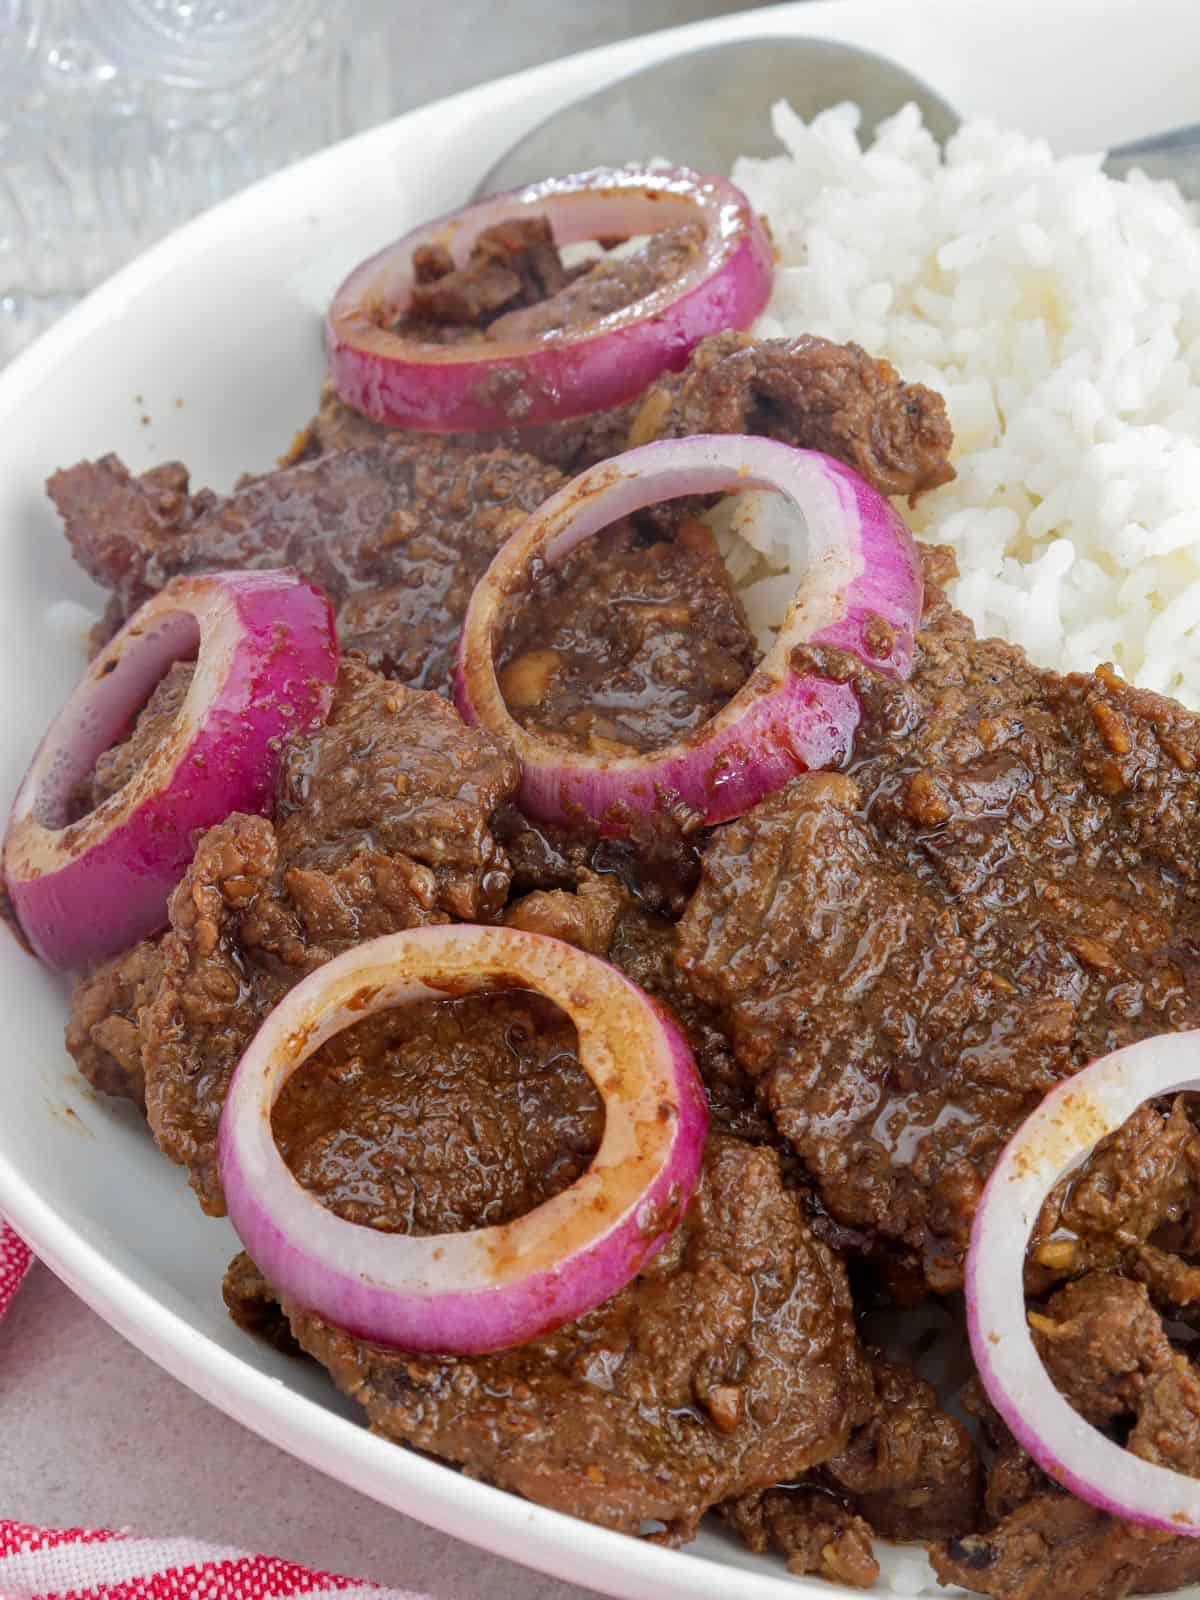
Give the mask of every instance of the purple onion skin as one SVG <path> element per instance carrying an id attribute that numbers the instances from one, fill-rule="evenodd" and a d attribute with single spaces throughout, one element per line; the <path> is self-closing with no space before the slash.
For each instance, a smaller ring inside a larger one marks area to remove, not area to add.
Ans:
<path id="1" fill-rule="evenodd" d="M 228 657 L 218 691 L 168 774 L 150 786 L 138 781 L 150 775 L 150 762 L 127 786 L 79 822 L 51 832 L 65 861 L 47 865 L 26 818 L 21 821 L 22 787 L 5 842 L 5 880 L 17 919 L 36 956 L 53 967 L 77 968 L 123 950 L 166 925 L 168 897 L 190 864 L 197 836 L 235 811 L 268 813 L 286 739 L 321 724 L 328 710 L 339 657 L 329 601 L 316 587 L 285 572 L 215 574 L 207 578 L 178 580 L 136 614 L 89 670 L 88 684 L 114 650 L 133 649 L 153 606 L 158 616 L 180 610 L 191 591 L 218 592 L 232 603 L 232 615 L 217 625 Z M 64 805 L 71 787 L 91 766 L 87 761 L 81 771 L 60 767 L 42 788 L 42 805 L 52 811 Z M 62 728 L 61 716 L 36 756 L 26 783 L 34 779 Z M 150 760 L 161 768 L 166 762 L 157 754 Z"/>
<path id="2" fill-rule="evenodd" d="M 385 335 L 365 310 L 380 297 L 375 287 L 398 262 L 406 265 L 416 244 L 455 223 L 453 215 L 417 230 L 357 267 L 336 294 L 325 326 L 329 373 L 342 401 L 379 423 L 419 431 L 483 431 L 517 425 L 524 427 L 573 418 L 620 405 L 644 391 L 663 371 L 681 371 L 698 342 L 712 333 L 749 328 L 768 302 L 773 282 L 773 251 L 764 227 L 743 194 L 725 180 L 680 171 L 646 175 L 646 181 L 685 196 L 690 186 L 698 201 L 696 213 L 709 225 L 705 247 L 710 269 L 698 283 L 672 299 L 659 292 L 642 320 L 619 324 L 619 312 L 588 329 L 562 338 L 490 345 L 482 338 L 465 347 L 431 347 Z M 532 189 L 484 201 L 476 208 L 503 217 L 536 210 L 550 215 L 587 197 L 558 191 L 542 196 Z"/>
<path id="3" fill-rule="evenodd" d="M 535 818 L 569 825 L 582 814 L 610 824 L 628 814 L 649 816 L 667 806 L 682 805 L 712 825 L 740 816 L 801 772 L 837 768 L 848 757 L 862 710 L 853 687 L 815 676 L 788 674 L 782 683 L 767 681 L 736 724 L 702 746 L 655 764 L 644 777 L 626 770 L 523 764 L 517 795 L 519 807 Z"/>
<path id="4" fill-rule="evenodd" d="M 551 937 L 500 927 L 459 924 L 424 928 L 368 941 L 325 964 L 284 996 L 248 1046 L 228 1088 L 218 1138 L 218 1166 L 229 1216 L 249 1253 L 283 1297 L 370 1341 L 397 1348 L 471 1354 L 518 1345 L 579 1317 L 619 1292 L 675 1231 L 699 1179 L 708 1118 L 706 1098 L 688 1042 L 666 1010 L 610 964 Z M 275 1143 L 270 1114 L 290 1077 L 329 1039 L 367 1016 L 444 994 L 473 992 L 516 982 L 560 1004 L 579 1032 L 579 1060 L 606 1105 L 605 1133 L 587 1172 L 565 1191 L 511 1222 L 439 1238 L 380 1233 L 339 1218 L 296 1183 Z"/>
<path id="5" fill-rule="evenodd" d="M 663 1033 L 676 1064 L 679 1111 L 671 1165 L 649 1186 L 636 1214 L 562 1266 L 534 1274 L 518 1282 L 476 1292 L 399 1298 L 384 1286 L 344 1278 L 331 1299 L 328 1270 L 306 1251 L 303 1239 L 288 1239 L 273 1222 L 255 1208 L 231 1162 L 223 1158 L 223 1184 L 229 1214 L 249 1254 L 273 1282 L 290 1284 L 289 1297 L 352 1335 L 390 1348 L 477 1356 L 526 1343 L 579 1318 L 620 1290 L 668 1241 L 687 1207 L 699 1176 L 708 1120 L 707 1106 L 690 1051 L 673 1021 L 661 1016 Z M 663 1226 L 655 1232 L 643 1231 L 637 1216 L 663 1218 Z M 639 1003 L 654 1004 L 639 993 Z"/>
<path id="6" fill-rule="evenodd" d="M 695 436 L 643 446 L 579 475 L 511 537 L 473 594 L 458 649 L 454 691 L 459 714 L 513 743 L 521 760 L 519 806 L 538 820 L 570 825 L 583 814 L 609 832 L 620 833 L 632 818 L 685 810 L 709 825 L 736 818 L 800 773 L 838 767 L 848 758 L 862 712 L 853 684 L 793 668 L 792 653 L 799 647 L 838 649 L 881 674 L 904 679 L 911 673 L 924 592 L 919 560 L 911 533 L 887 500 L 843 463 L 770 440 L 730 436 Z M 740 452 L 746 456 L 747 487 L 791 488 L 801 500 L 807 484 L 827 497 L 820 513 L 827 522 L 835 515 L 843 565 L 854 574 L 839 593 L 833 619 L 791 618 L 753 676 L 718 715 L 677 745 L 639 757 L 600 757 L 549 742 L 518 726 L 502 702 L 491 661 L 500 594 L 513 592 L 513 563 L 540 559 L 554 565 L 604 524 L 608 508 L 615 518 L 658 500 L 727 489 Z"/>
<path id="7" fill-rule="evenodd" d="M 828 457 L 828 469 L 839 481 L 850 518 L 856 529 L 864 566 L 862 573 L 847 593 L 845 618 L 821 629 L 803 643 L 843 650 L 858 657 L 869 668 L 904 681 L 912 674 L 915 649 L 915 632 L 923 609 L 924 587 L 919 554 L 909 529 L 887 500 L 853 470 Z M 888 648 L 881 650 L 871 644 L 878 618 L 891 636 Z"/>
<path id="8" fill-rule="evenodd" d="M 1023 1271 L 1028 1241 L 1048 1194 L 1108 1135 L 1124 1124 L 1141 1103 L 1169 1095 L 1200 1091 L 1200 1029 L 1144 1038 L 1088 1065 L 1051 1089 L 1009 1141 L 990 1174 L 977 1206 L 966 1263 L 965 1294 L 970 1345 L 988 1396 L 1019 1444 L 1037 1465 L 1075 1497 L 1114 1517 L 1174 1535 L 1200 1536 L 1200 1481 L 1130 1453 L 1085 1421 L 1056 1389 L 1033 1344 L 1026 1319 Z"/>

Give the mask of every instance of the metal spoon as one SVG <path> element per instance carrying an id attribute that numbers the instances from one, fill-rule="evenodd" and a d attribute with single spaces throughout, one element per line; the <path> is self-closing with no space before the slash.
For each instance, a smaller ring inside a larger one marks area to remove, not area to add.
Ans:
<path id="1" fill-rule="evenodd" d="M 765 113 L 776 100 L 785 98 L 804 119 L 848 99 L 863 108 L 862 135 L 870 137 L 878 123 L 911 101 L 917 103 L 927 127 L 941 143 L 956 131 L 961 119 L 947 101 L 916 76 L 883 56 L 839 42 L 786 35 L 758 37 L 695 49 L 639 68 L 549 115 L 498 159 L 475 189 L 476 196 L 498 192 L 552 175 L 662 156 L 704 171 L 728 173 L 738 155 L 767 156 L 780 153 Z M 1154 177 L 1173 177 L 1188 198 L 1200 199 L 1200 124 L 1114 148 L 1106 159 L 1105 170 L 1119 178 L 1138 165 Z"/>
<path id="2" fill-rule="evenodd" d="M 662 156 L 702 171 L 728 173 L 737 155 L 766 156 L 779 153 L 766 116 L 770 105 L 784 97 L 804 119 L 845 99 L 862 106 L 865 135 L 909 101 L 915 101 L 934 136 L 943 141 L 957 129 L 960 119 L 947 102 L 915 76 L 882 56 L 838 42 L 791 36 L 766 36 L 700 48 L 644 66 L 551 114 L 500 157 L 476 188 L 476 196 L 510 189 L 547 176 Z"/>
<path id="3" fill-rule="evenodd" d="M 1114 177 L 1125 177 L 1132 168 L 1141 168 L 1153 179 L 1173 179 L 1187 199 L 1200 201 L 1200 124 L 1194 124 L 1111 149 L 1104 165 L 1104 170 Z"/>

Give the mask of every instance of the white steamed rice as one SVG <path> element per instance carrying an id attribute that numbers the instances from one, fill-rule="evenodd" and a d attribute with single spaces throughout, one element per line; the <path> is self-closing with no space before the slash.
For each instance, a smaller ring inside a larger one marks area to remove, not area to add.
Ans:
<path id="1" fill-rule="evenodd" d="M 768 217 L 780 256 L 773 297 L 755 332 L 767 337 L 808 332 L 859 344 L 945 396 L 955 434 L 956 481 L 923 497 L 907 517 L 918 534 L 954 547 L 962 574 L 952 596 L 982 634 L 999 634 L 1023 646 L 1039 664 L 1062 670 L 1086 669 L 1109 659 L 1131 680 L 1200 707 L 1200 225 L 1173 185 L 1105 177 L 1098 155 L 1056 159 L 1046 142 L 975 120 L 965 125 L 942 152 L 911 106 L 881 126 L 874 143 L 862 148 L 856 108 L 842 105 L 807 124 L 781 103 L 772 119 L 786 155 L 737 163 L 733 178 Z M 732 554 L 736 576 L 760 581 L 747 595 L 753 622 L 779 621 L 780 553 L 768 528 L 764 561 L 742 546 Z"/>

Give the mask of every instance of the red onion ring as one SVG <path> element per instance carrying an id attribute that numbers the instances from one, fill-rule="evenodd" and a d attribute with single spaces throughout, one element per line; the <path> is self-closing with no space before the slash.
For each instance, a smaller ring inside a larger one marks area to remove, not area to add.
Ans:
<path id="1" fill-rule="evenodd" d="M 576 1318 L 615 1294 L 665 1242 L 683 1214 L 698 1176 L 707 1122 L 706 1101 L 687 1042 L 659 1005 L 611 966 L 556 939 L 507 928 L 458 925 L 425 928 L 372 940 L 326 964 L 293 989 L 270 1014 L 236 1069 L 223 1110 L 218 1141 L 219 1168 L 230 1217 L 247 1250 L 269 1281 L 286 1296 L 363 1339 L 406 1349 L 475 1354 L 520 1344 Z M 296 1182 L 274 1144 L 271 1109 L 290 1076 L 329 1038 L 360 1019 L 391 1006 L 515 984 L 533 988 L 556 1002 L 577 1026 L 580 1062 L 605 1100 L 603 1140 L 588 1171 L 570 1188 L 508 1224 L 425 1238 L 380 1232 L 342 1220 Z"/>
<path id="2" fill-rule="evenodd" d="M 987 1183 L 975 1217 L 966 1268 L 968 1328 L 976 1365 L 990 1398 L 1020 1445 L 1046 1473 L 1077 1497 L 1116 1517 L 1179 1535 L 1200 1536 L 1200 1481 L 1142 1459 L 1112 1442 L 1080 1416 L 1055 1388 L 1038 1354 L 1027 1326 L 1023 1274 L 1027 1245 L 1045 1199 L 1062 1178 L 1081 1164 L 1103 1138 L 1117 1129 L 1148 1099 L 1183 1091 L 1200 1091 L 1200 1029 L 1148 1038 L 1102 1058 L 1053 1089 L 1009 1141 Z"/>
<path id="3" fill-rule="evenodd" d="M 556 421 L 614 407 L 642 392 L 664 369 L 680 370 L 700 338 L 725 329 L 747 329 L 767 303 L 772 285 L 772 249 L 764 228 L 743 193 L 723 179 L 677 168 L 664 170 L 602 169 L 545 181 L 476 203 L 422 226 L 358 266 L 337 291 L 327 317 L 326 338 L 330 374 L 342 401 L 375 420 L 395 427 L 431 431 L 475 431 Z M 410 303 L 413 250 L 423 245 L 443 245 L 461 267 L 482 230 L 513 217 L 537 212 L 549 218 L 557 245 L 604 237 L 628 237 L 699 219 L 705 226 L 704 244 L 694 268 L 679 280 L 577 331 L 537 339 L 440 345 L 403 338 L 391 329 Z"/>
<path id="4" fill-rule="evenodd" d="M 848 753 L 861 711 L 851 685 L 791 668 L 791 654 L 798 645 L 831 646 L 849 653 L 876 670 L 902 679 L 910 673 L 923 589 L 913 537 L 891 505 L 857 474 L 832 458 L 759 436 L 701 435 L 648 444 L 590 468 L 548 499 L 504 544 L 473 593 L 460 636 L 454 699 L 464 720 L 482 725 L 511 744 L 522 762 L 519 806 L 536 819 L 569 823 L 581 813 L 617 829 L 625 818 L 683 804 L 708 824 L 727 820 L 745 812 L 798 773 L 837 765 Z M 502 697 L 493 660 L 500 632 L 540 565 L 555 565 L 580 543 L 621 517 L 662 500 L 731 490 L 774 489 L 792 501 L 807 530 L 809 562 L 802 586 L 790 606 L 775 643 L 746 684 L 716 716 L 685 740 L 650 754 L 627 757 L 593 755 L 538 736 L 515 721 Z"/>
<path id="5" fill-rule="evenodd" d="M 192 858 L 195 836 L 236 810 L 263 813 L 270 805 L 283 741 L 320 723 L 328 710 L 339 656 L 330 604 L 316 587 L 286 570 L 178 577 L 140 608 L 91 664 L 45 736 L 15 798 L 3 846 L 3 874 L 18 922 L 35 954 L 53 967 L 75 967 L 113 954 L 165 925 L 168 897 Z M 102 753 L 123 736 L 169 665 L 198 651 L 195 675 L 169 736 L 125 786 L 77 822 L 66 825 L 68 798 Z"/>

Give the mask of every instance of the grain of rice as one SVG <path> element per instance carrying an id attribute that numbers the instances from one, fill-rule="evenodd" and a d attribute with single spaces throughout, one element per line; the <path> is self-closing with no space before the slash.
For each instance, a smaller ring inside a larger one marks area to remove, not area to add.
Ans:
<path id="1" fill-rule="evenodd" d="M 858 109 L 843 105 L 806 123 L 782 102 L 772 115 L 785 155 L 738 162 L 733 175 L 771 224 L 780 257 L 774 293 L 756 331 L 765 337 L 808 332 L 857 343 L 944 394 L 955 430 L 957 479 L 904 510 L 916 532 L 954 548 L 962 574 L 952 596 L 982 633 L 1007 636 L 1048 667 L 1076 671 L 1110 659 L 1130 679 L 1200 707 L 1200 223 L 1174 186 L 1137 176 L 1118 182 L 1100 172 L 1100 155 L 1055 158 L 1046 142 L 978 120 L 966 123 L 942 152 L 911 106 L 881 125 L 872 144 L 860 143 Z M 779 517 L 773 515 L 753 557 L 733 556 L 754 517 L 718 517 L 718 537 L 749 596 L 752 622 L 762 639 L 780 618 L 774 575 L 800 565 L 800 555 L 781 550 Z"/>

